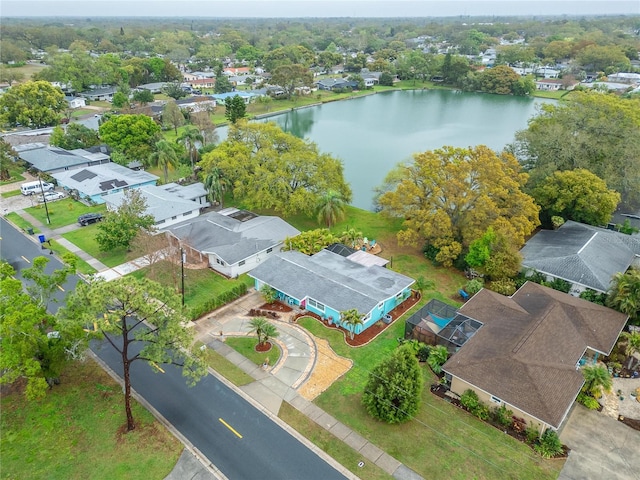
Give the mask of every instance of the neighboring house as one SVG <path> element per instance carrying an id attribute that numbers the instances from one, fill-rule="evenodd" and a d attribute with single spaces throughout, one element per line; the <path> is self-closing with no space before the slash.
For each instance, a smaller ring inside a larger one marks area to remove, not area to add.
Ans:
<path id="1" fill-rule="evenodd" d="M 442 367 L 453 393 L 461 395 L 468 389 L 475 391 L 482 402 L 497 406 L 504 405 L 518 417 L 525 419 L 529 425 L 537 425 L 541 433 L 548 428 L 558 430 L 562 425 L 584 383 L 584 378 L 578 366 L 595 363 L 600 355 L 609 355 L 627 321 L 627 316 L 616 311 L 528 281 L 510 298 L 486 289 L 481 290 L 459 309 L 459 314 L 482 324 L 472 336 Z"/>
<path id="2" fill-rule="evenodd" d="M 110 163 L 110 157 L 106 152 L 106 148 L 102 151 L 91 152 L 83 149 L 67 150 L 53 146 L 46 146 L 43 144 L 40 143 L 36 144 L 25 144 L 14 148 L 18 154 L 20 158 L 38 171 L 50 174 Z"/>
<path id="3" fill-rule="evenodd" d="M 139 90 L 146 90 L 152 93 L 153 94 L 158 94 L 162 93 L 163 88 L 169 83 L 167 82 L 154 82 L 156 83 L 151 83 L 139 85 L 136 89 Z"/>
<path id="4" fill-rule="evenodd" d="M 540 79 L 535 82 L 537 90 L 548 91 L 559 91 L 562 87 L 562 81 L 557 79 Z"/>
<path id="5" fill-rule="evenodd" d="M 248 67 L 229 67 L 224 69 L 223 74 L 229 76 L 235 76 L 248 75 L 251 73 L 251 69 Z"/>
<path id="6" fill-rule="evenodd" d="M 250 212 L 234 209 L 226 209 L 219 212 L 209 212 L 191 220 L 181 222 L 168 229 L 168 233 L 179 241 L 180 245 L 191 249 L 208 258 L 209 266 L 218 272 L 232 279 L 256 267 L 281 250 L 285 238 L 299 235 L 299 231 L 277 216 L 258 216 Z"/>
<path id="7" fill-rule="evenodd" d="M 176 100 L 176 104 L 182 109 L 186 109 L 193 113 L 205 111 L 209 110 L 212 111 L 214 110 L 217 104 L 215 99 L 208 96 L 197 96 Z"/>
<path id="8" fill-rule="evenodd" d="M 96 89 L 86 92 L 79 93 L 78 95 L 92 101 L 112 101 L 113 97 L 117 90 L 117 88 L 113 87 L 106 87 L 102 88 Z"/>
<path id="9" fill-rule="evenodd" d="M 414 283 L 413 279 L 378 265 L 359 262 L 328 250 L 324 249 L 312 256 L 308 256 L 297 251 L 281 252 L 271 257 L 251 271 L 250 276 L 255 279 L 255 285 L 258 290 L 265 284 L 275 289 L 282 300 L 301 307 L 335 323 L 340 325 L 340 313 L 347 310 L 355 309 L 364 316 L 362 324 L 355 327 L 355 333 L 360 333 L 380 320 L 386 320 L 386 315 L 411 295 L 410 286 Z M 351 325 L 343 328 L 351 330 Z"/>
<path id="10" fill-rule="evenodd" d="M 640 73 L 630 73 L 622 72 L 620 73 L 612 74 L 607 76 L 608 82 L 613 82 L 622 83 L 630 85 L 636 84 L 640 84 Z"/>
<path id="11" fill-rule="evenodd" d="M 132 188 L 139 188 L 143 186 L 155 185 L 159 177 L 144 171 L 138 171 L 113 163 L 110 163 L 51 174 L 57 181 L 58 185 L 69 191 L 77 191 L 80 198 L 89 200 L 97 204 L 105 203 L 105 196 Z"/>
<path id="12" fill-rule="evenodd" d="M 162 230 L 179 223 L 199 216 L 201 209 L 210 204 L 202 201 L 202 192 L 205 196 L 204 185 L 200 183 L 184 187 L 174 183 L 160 186 L 143 186 L 138 189 L 146 202 L 147 208 L 145 213 L 153 216 L 155 220 L 155 226 Z M 104 197 L 108 210 L 115 210 L 122 204 L 126 194 L 122 191 Z M 184 198 L 195 196 L 195 198 Z"/>
<path id="13" fill-rule="evenodd" d="M 215 84 L 215 78 L 198 78 L 191 80 L 185 80 L 184 84 L 185 83 L 189 85 L 190 87 L 198 89 L 201 88 L 214 88 Z"/>
<path id="14" fill-rule="evenodd" d="M 608 290 L 613 275 L 620 272 L 625 272 L 631 265 L 640 263 L 640 237 L 570 221 L 568 221 L 556 230 L 541 230 L 529 240 L 521 250 L 523 268 L 530 268 L 547 275 L 548 279 L 558 278 L 568 281 L 573 285 L 572 293 L 578 293 L 588 288 L 603 293 Z"/>
<path id="15" fill-rule="evenodd" d="M 544 67 L 540 67 L 535 70 L 535 75 L 539 77 L 542 77 L 546 79 L 555 79 L 559 77 L 560 71 L 549 67 L 547 66 L 542 66 Z"/>
<path id="16" fill-rule="evenodd" d="M 593 88 L 596 87 L 601 89 L 605 89 L 608 91 L 618 92 L 622 93 L 632 88 L 632 86 L 628 84 L 624 83 L 619 83 L 607 81 L 596 81 L 589 83 L 583 83 L 583 85 L 589 88 Z"/>
<path id="17" fill-rule="evenodd" d="M 329 91 L 337 89 L 353 88 L 357 88 L 359 82 L 353 81 L 348 81 L 341 78 L 327 78 L 314 82 L 319 90 L 327 90 Z"/>
<path id="18" fill-rule="evenodd" d="M 65 96 L 65 100 L 66 100 L 70 108 L 74 109 L 84 107 L 86 106 L 86 102 L 84 98 L 80 97 L 69 96 Z"/>
<path id="19" fill-rule="evenodd" d="M 249 92 L 241 91 L 236 91 L 232 92 L 229 92 L 211 95 L 209 96 L 215 100 L 223 105 L 228 97 L 233 97 L 238 96 L 242 98 L 245 104 L 251 103 L 258 95 Z"/>

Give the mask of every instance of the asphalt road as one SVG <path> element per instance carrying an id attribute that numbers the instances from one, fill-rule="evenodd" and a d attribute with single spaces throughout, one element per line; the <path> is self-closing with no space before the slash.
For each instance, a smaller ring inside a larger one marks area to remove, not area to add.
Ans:
<path id="1" fill-rule="evenodd" d="M 179 368 L 163 365 L 161 374 L 141 360 L 132 365 L 131 371 L 132 387 L 171 423 L 222 472 L 231 480 L 271 479 L 322 480 L 341 479 L 345 477 L 274 422 L 213 376 L 207 375 L 195 387 L 189 388 Z M 40 245 L 29 240 L 4 220 L 0 218 L 0 256 L 12 265 L 20 278 L 20 271 L 30 266 L 34 257 L 48 254 L 48 250 L 42 250 Z M 93 344 L 91 349 L 116 372 L 122 376 L 122 366 L 117 352 L 105 342 Z M 71 276 L 56 294 L 59 304 L 52 303 L 49 308 L 55 312 L 68 291 L 73 289 L 78 281 L 77 276 Z M 53 255 L 46 271 L 51 271 L 63 266 Z"/>

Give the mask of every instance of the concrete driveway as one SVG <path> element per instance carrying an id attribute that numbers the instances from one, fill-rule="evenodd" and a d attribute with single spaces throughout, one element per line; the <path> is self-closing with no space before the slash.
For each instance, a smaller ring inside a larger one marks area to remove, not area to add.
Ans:
<path id="1" fill-rule="evenodd" d="M 572 449 L 568 459 L 558 478 L 562 480 L 601 479 L 640 480 L 640 432 L 633 429 L 616 420 L 595 411 L 591 411 L 580 405 L 576 405 L 560 435 L 561 441 Z"/>

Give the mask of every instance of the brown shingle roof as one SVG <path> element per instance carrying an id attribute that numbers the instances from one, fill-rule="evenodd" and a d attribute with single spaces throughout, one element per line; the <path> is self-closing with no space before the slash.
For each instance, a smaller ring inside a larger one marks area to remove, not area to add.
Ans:
<path id="1" fill-rule="evenodd" d="M 609 355 L 627 320 L 626 316 L 613 310 L 528 281 L 511 298 L 483 289 L 460 309 L 460 313 L 485 324 L 444 366 L 445 371 L 557 428 L 576 397 L 583 383 L 583 376 L 576 366 L 587 347 Z"/>

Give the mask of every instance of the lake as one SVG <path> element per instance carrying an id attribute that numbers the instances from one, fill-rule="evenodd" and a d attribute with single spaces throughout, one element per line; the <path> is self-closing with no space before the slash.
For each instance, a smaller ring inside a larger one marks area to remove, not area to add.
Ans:
<path id="1" fill-rule="evenodd" d="M 317 144 L 322 152 L 327 152 L 343 160 L 346 180 L 350 183 L 353 193 L 352 205 L 372 210 L 373 188 L 381 184 L 389 171 L 399 162 L 409 159 L 415 153 L 439 148 L 445 145 L 467 147 L 482 144 L 499 151 L 513 141 L 516 131 L 526 128 L 528 120 L 537 113 L 538 106 L 556 100 L 460 92 L 448 90 L 416 90 L 412 91 L 393 91 L 291 111 L 263 120 L 277 122 L 284 130 L 303 138 L 308 138 Z M 222 131 L 221 139 L 227 132 Z"/>

